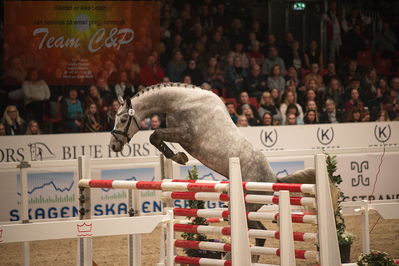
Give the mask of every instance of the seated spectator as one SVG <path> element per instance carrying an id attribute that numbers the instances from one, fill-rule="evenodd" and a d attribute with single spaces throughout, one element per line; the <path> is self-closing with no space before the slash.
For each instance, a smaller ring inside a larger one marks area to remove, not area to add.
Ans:
<path id="1" fill-rule="evenodd" d="M 342 73 L 342 76 L 343 80 L 342 81 L 345 87 L 349 86 L 351 82 L 354 78 L 358 78 L 360 75 L 360 70 L 358 66 L 358 63 L 356 59 L 353 59 L 349 61 L 349 62 L 343 69 L 341 73 Z"/>
<path id="2" fill-rule="evenodd" d="M 68 96 L 64 99 L 62 111 L 64 123 L 64 130 L 67 132 L 76 133 L 81 131 L 83 112 L 82 104 L 78 98 L 77 99 L 78 95 L 77 89 L 73 88 L 69 90 Z"/>
<path id="3" fill-rule="evenodd" d="M 285 62 L 286 66 L 292 66 L 294 67 L 300 72 L 302 68 L 305 68 L 305 58 L 303 53 L 300 49 L 300 45 L 298 41 L 294 40 L 292 43 L 291 49 L 288 50 L 287 57 Z"/>
<path id="4" fill-rule="evenodd" d="M 248 104 L 252 110 L 253 113 L 257 120 L 258 119 L 259 121 L 258 111 L 257 113 L 256 107 L 251 104 L 250 101 L 248 93 L 244 91 L 240 93 L 239 104 L 238 108 L 237 106 L 237 111 L 241 116 L 242 112 L 242 107 L 244 104 Z"/>
<path id="5" fill-rule="evenodd" d="M 212 88 L 216 89 L 219 91 L 219 95 L 221 95 L 221 93 L 224 87 L 224 74 L 220 66 L 216 57 L 210 57 L 208 61 L 208 64 L 205 71 L 205 78 L 206 82 L 210 84 Z"/>
<path id="6" fill-rule="evenodd" d="M 25 134 L 28 135 L 37 135 L 41 134 L 38 122 L 34 120 L 30 120 L 27 125 L 27 128 Z"/>
<path id="7" fill-rule="evenodd" d="M 274 124 L 273 115 L 268 111 L 264 112 L 264 113 L 262 117 L 262 125 L 265 126 L 273 126 Z"/>
<path id="8" fill-rule="evenodd" d="M 5 110 L 2 118 L 0 121 L 4 126 L 5 127 L 6 135 L 23 135 L 25 132 L 25 122 L 20 116 L 17 107 L 14 105 L 8 105 Z"/>
<path id="9" fill-rule="evenodd" d="M 273 117 L 273 122 L 277 124 L 281 124 L 282 120 L 282 118 L 281 114 L 279 110 L 275 105 L 272 96 L 270 92 L 265 91 L 262 95 L 262 96 L 260 100 L 260 105 L 258 109 L 258 111 L 259 117 L 263 117 L 263 116 L 266 112 L 270 113 Z"/>
<path id="10" fill-rule="evenodd" d="M 318 112 L 318 108 L 316 102 L 317 101 L 312 100 L 308 100 L 308 101 L 305 107 L 305 111 L 308 112 L 309 110 L 313 110 L 317 112 Z"/>
<path id="11" fill-rule="evenodd" d="M 276 47 L 270 47 L 267 55 L 264 61 L 264 63 L 262 68 L 262 72 L 263 74 L 267 74 L 270 73 L 271 68 L 275 65 L 279 65 L 281 70 L 282 74 L 285 75 L 286 69 L 284 62 L 281 57 L 278 56 L 278 51 Z"/>
<path id="12" fill-rule="evenodd" d="M 266 39 L 263 46 L 263 54 L 267 55 L 272 47 L 277 48 L 278 46 L 276 38 L 274 34 L 273 33 L 269 33 L 266 37 Z M 268 73 L 269 71 L 265 72 Z"/>
<path id="13" fill-rule="evenodd" d="M 333 100 L 336 106 L 339 110 L 343 109 L 344 105 L 344 93 L 343 88 L 338 79 L 332 78 L 329 85 L 326 89 L 326 98 L 329 98 Z"/>
<path id="14" fill-rule="evenodd" d="M 152 115 L 150 119 L 151 119 L 150 122 L 150 129 L 153 130 L 159 129 L 162 128 L 162 121 L 160 115 L 156 114 Z"/>
<path id="15" fill-rule="evenodd" d="M 250 50 L 247 54 L 248 59 L 254 58 L 257 64 L 259 65 L 263 65 L 264 60 L 264 56 L 260 51 L 260 42 L 257 40 L 253 40 L 251 44 Z"/>
<path id="16" fill-rule="evenodd" d="M 327 99 L 325 103 L 325 111 L 321 113 L 319 118 L 320 123 L 339 123 L 343 122 L 343 116 L 342 112 L 336 109 L 336 107 L 335 103 L 333 99 Z"/>
<path id="17" fill-rule="evenodd" d="M 236 124 L 238 120 L 238 116 L 239 116 L 236 111 L 234 104 L 231 102 L 226 102 L 226 108 L 234 124 Z"/>
<path id="18" fill-rule="evenodd" d="M 238 120 L 236 124 L 237 127 L 249 127 L 248 121 L 246 116 L 244 115 L 239 115 L 238 118 Z"/>
<path id="19" fill-rule="evenodd" d="M 285 80 L 282 74 L 281 69 L 279 65 L 276 65 L 272 66 L 271 70 L 267 79 L 267 84 L 270 91 L 272 88 L 276 88 L 280 91 L 281 95 L 284 91 L 285 87 Z"/>
<path id="20" fill-rule="evenodd" d="M 283 95 L 281 95 L 279 90 L 275 88 L 274 88 L 270 91 L 270 95 L 271 94 L 274 105 L 278 108 L 280 108 L 281 104 L 281 96 Z"/>
<path id="21" fill-rule="evenodd" d="M 256 126 L 260 125 L 260 123 L 259 119 L 255 118 L 254 114 L 249 104 L 245 104 L 241 106 L 242 114 L 246 116 L 248 123 L 251 126 Z"/>
<path id="22" fill-rule="evenodd" d="M 360 98 L 360 94 L 358 90 L 356 89 L 352 89 L 351 92 L 351 97 L 345 104 L 345 110 L 346 112 L 350 112 L 352 108 L 356 107 L 362 111 L 364 107 L 364 105 Z"/>
<path id="23" fill-rule="evenodd" d="M 190 76 L 189 75 L 185 75 L 184 77 L 183 75 L 182 83 L 187 84 L 192 84 L 192 81 Z"/>
<path id="24" fill-rule="evenodd" d="M 113 87 L 116 83 L 118 79 L 117 68 L 115 64 L 112 60 L 108 59 L 104 62 L 104 67 L 103 74 L 105 75 L 104 77 L 108 84 L 109 84 Z"/>
<path id="25" fill-rule="evenodd" d="M 106 118 L 106 127 L 108 131 L 110 131 L 114 128 L 116 115 L 120 107 L 120 104 L 118 100 L 113 100 L 111 105 L 107 113 Z"/>
<path id="26" fill-rule="evenodd" d="M 98 88 L 95 86 L 91 86 L 89 89 L 89 93 L 85 100 L 84 105 L 86 109 L 93 103 L 96 104 L 97 108 L 97 110 L 96 110 L 100 115 L 102 119 L 104 119 L 108 110 L 108 104 L 105 100 L 100 94 Z"/>
<path id="27" fill-rule="evenodd" d="M 141 69 L 140 76 L 140 83 L 144 86 L 149 86 L 154 85 L 161 82 L 164 76 L 164 73 L 162 69 L 158 66 L 156 62 L 156 58 L 152 55 L 150 55 L 147 59 L 147 65 L 143 68 Z"/>
<path id="28" fill-rule="evenodd" d="M 241 58 L 240 56 L 236 56 L 235 58 L 234 56 L 233 66 L 230 66 L 226 67 L 226 85 L 228 88 L 228 96 L 231 97 L 236 97 L 244 88 L 244 78 L 248 75 L 247 71 L 248 70 L 243 67 L 242 66 L 241 62 Z"/>
<path id="29" fill-rule="evenodd" d="M 310 69 L 312 68 L 312 64 L 316 64 L 321 67 L 323 67 L 323 55 L 319 48 L 318 42 L 316 40 L 312 40 L 310 43 L 309 49 L 306 51 L 304 55 L 305 63 L 306 68 Z"/>
<path id="30" fill-rule="evenodd" d="M 312 79 L 313 79 L 317 81 L 317 86 L 320 87 L 318 88 L 323 87 L 323 77 L 321 76 L 319 64 L 317 63 L 312 63 L 310 67 L 310 72 L 306 74 L 304 78 L 303 79 L 304 84 L 306 84 Z"/>
<path id="31" fill-rule="evenodd" d="M 316 111 L 312 109 L 310 110 L 309 110 L 305 113 L 304 120 L 304 124 L 318 124 L 318 122 L 317 111 Z"/>
<path id="32" fill-rule="evenodd" d="M 170 61 L 166 69 L 166 74 L 170 79 L 173 82 L 181 82 L 182 80 L 182 75 L 183 73 L 186 69 L 187 65 L 184 60 L 183 53 L 179 50 L 177 50 L 173 52 L 173 54 L 172 58 Z"/>
<path id="33" fill-rule="evenodd" d="M 338 79 L 342 84 L 342 79 L 338 73 L 336 72 L 336 68 L 335 63 L 331 62 L 327 64 L 327 72 L 323 77 L 323 83 L 325 84 L 329 84 L 331 79 L 334 78 Z"/>
<path id="34" fill-rule="evenodd" d="M 252 97 L 260 97 L 261 94 L 266 90 L 267 86 L 267 77 L 261 73 L 261 69 L 259 65 L 255 64 L 251 68 L 250 74 L 244 79 L 244 90 L 247 91 L 251 98 Z"/>
<path id="35" fill-rule="evenodd" d="M 375 68 L 371 66 L 367 71 L 365 75 L 361 81 L 360 97 L 363 102 L 370 108 L 371 108 L 370 103 L 375 99 L 377 95 L 378 81 L 378 76 Z"/>
<path id="36" fill-rule="evenodd" d="M 42 124 L 43 120 L 44 110 L 46 102 L 50 99 L 50 90 L 48 86 L 45 81 L 39 78 L 38 74 L 38 70 L 34 69 L 29 72 L 29 80 L 23 81 L 22 87 L 24 98 L 26 113 L 26 117 L 31 120 L 32 118 Z"/>
<path id="37" fill-rule="evenodd" d="M 240 57 L 242 66 L 243 67 L 247 69 L 249 66 L 249 60 L 246 53 L 245 53 L 243 48 L 244 46 L 242 42 L 240 41 L 239 41 L 235 43 L 233 52 L 233 56 L 236 57 Z"/>
<path id="38" fill-rule="evenodd" d="M 0 136 L 5 136 L 6 134 L 6 130 L 5 126 L 1 121 L 0 124 Z"/>
<path id="39" fill-rule="evenodd" d="M 286 83 L 287 85 L 290 81 L 290 83 L 294 83 L 296 87 L 300 85 L 301 82 L 300 79 L 298 72 L 298 71 L 294 66 L 290 66 L 289 68 L 288 66 L 287 72 L 285 77 Z"/>
<path id="40" fill-rule="evenodd" d="M 360 109 L 360 108 L 355 107 L 357 108 L 350 109 L 347 113 L 347 117 L 346 122 L 362 122 L 362 113 Z"/>
<path id="41" fill-rule="evenodd" d="M 184 76 L 190 76 L 193 85 L 200 86 L 204 81 L 204 75 L 202 71 L 197 67 L 197 64 L 195 60 L 194 59 L 190 59 L 187 67 L 182 74 L 184 78 Z"/>
<path id="42" fill-rule="evenodd" d="M 287 124 L 287 122 L 290 126 L 291 124 L 292 123 L 288 121 L 288 116 L 290 115 L 294 115 L 295 117 L 296 123 L 294 123 L 298 125 L 302 125 L 304 124 L 303 119 L 303 113 L 301 117 L 300 111 L 302 112 L 302 110 L 299 110 L 298 107 L 299 106 L 300 108 L 300 106 L 293 103 L 290 104 L 288 104 L 285 114 L 286 121 L 285 122 L 283 117 L 283 124 Z"/>
<path id="43" fill-rule="evenodd" d="M 132 84 L 129 79 L 129 77 L 126 71 L 122 71 L 119 76 L 119 79 L 114 88 L 116 98 L 121 97 L 124 99 L 129 98 L 134 96 L 135 92 L 134 86 Z"/>
<path id="44" fill-rule="evenodd" d="M 90 103 L 86 109 L 85 114 L 83 118 L 83 131 L 86 132 L 98 132 L 102 131 L 103 127 L 103 123 L 102 122 L 99 114 L 97 110 L 97 105 L 94 103 Z"/>
<path id="45" fill-rule="evenodd" d="M 286 115 L 287 119 L 284 124 L 285 125 L 295 125 L 299 124 L 297 122 L 297 117 L 294 113 L 290 113 Z"/>
<path id="46" fill-rule="evenodd" d="M 379 117 L 379 115 L 378 115 L 381 111 L 385 111 L 388 114 L 389 118 L 391 121 L 395 119 L 396 115 L 396 113 L 394 109 L 395 104 L 392 98 L 388 96 L 384 97 L 383 97 L 380 103 L 372 108 L 371 111 L 371 119 L 372 121 L 376 121 Z"/>
<path id="47" fill-rule="evenodd" d="M 115 97 L 115 91 L 112 90 L 108 83 L 107 79 L 103 78 L 104 77 L 99 77 L 97 80 L 96 86 L 99 92 L 99 93 L 106 103 L 108 105 L 110 105 L 112 101 Z"/>
<path id="48" fill-rule="evenodd" d="M 285 116 L 288 110 L 288 106 L 291 105 L 292 105 L 296 106 L 297 112 L 298 121 L 302 121 L 303 123 L 303 113 L 302 108 L 296 101 L 296 96 L 295 92 L 291 91 L 286 91 L 286 93 L 284 95 L 284 101 L 281 105 L 280 108 L 280 112 L 282 115 L 282 121 L 284 125 L 287 117 Z"/>
<path id="49" fill-rule="evenodd" d="M 229 50 L 229 46 L 226 40 L 219 31 L 215 31 L 213 34 L 213 38 L 209 41 L 208 49 L 206 50 L 210 53 L 209 54 L 220 59 L 224 59 L 224 58 Z"/>

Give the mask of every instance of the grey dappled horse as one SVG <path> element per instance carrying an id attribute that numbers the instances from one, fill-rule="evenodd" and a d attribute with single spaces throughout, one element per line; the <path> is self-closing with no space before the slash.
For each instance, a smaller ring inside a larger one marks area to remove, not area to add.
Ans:
<path id="1" fill-rule="evenodd" d="M 212 92 L 191 85 L 176 83 L 166 83 L 148 87 L 131 98 L 124 101 L 120 99 L 122 105 L 117 114 L 115 124 L 110 142 L 111 149 L 116 152 L 121 151 L 123 147 L 139 130 L 139 122 L 154 113 L 165 113 L 167 128 L 157 129 L 150 135 L 150 142 L 168 158 L 184 165 L 189 160 L 184 152 L 174 153 L 164 142 L 172 142 L 180 144 L 182 148 L 204 165 L 226 177 L 229 177 L 229 157 L 239 157 L 241 165 L 243 181 L 268 182 L 303 183 L 315 183 L 315 169 L 305 169 L 283 178 L 276 178 L 265 156 L 261 151 L 254 148 L 232 121 L 224 104 L 218 96 Z M 254 229 L 266 229 L 260 222 L 248 221 L 248 227 Z M 256 211 L 262 206 L 258 204 L 249 204 L 246 211 Z M 265 239 L 256 239 L 256 245 L 263 246 Z"/>

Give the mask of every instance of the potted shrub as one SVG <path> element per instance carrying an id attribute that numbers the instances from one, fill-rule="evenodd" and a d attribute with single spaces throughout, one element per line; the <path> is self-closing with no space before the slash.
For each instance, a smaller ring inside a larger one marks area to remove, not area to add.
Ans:
<path id="1" fill-rule="evenodd" d="M 184 252 L 188 255 L 186 256 L 195 257 L 208 258 L 221 259 L 222 252 L 214 251 L 203 250 L 191 249 L 184 249 Z M 182 233 L 181 235 L 183 239 L 188 240 L 201 241 L 222 242 L 214 239 L 208 239 L 206 235 L 202 234 L 186 233 Z M 189 200 L 189 204 L 188 204 L 190 208 L 199 209 L 204 209 L 205 205 L 205 201 L 195 200 Z M 188 224 L 197 225 L 208 225 L 206 218 L 196 217 Z M 198 179 L 198 171 L 195 165 L 188 173 L 189 179 L 194 180 Z"/>
<path id="2" fill-rule="evenodd" d="M 393 266 L 395 265 L 393 259 L 390 258 L 386 252 L 374 251 L 374 250 L 367 254 L 362 253 L 359 257 L 357 263 L 357 265 L 362 266 Z"/>
<path id="3" fill-rule="evenodd" d="M 326 158 L 327 170 L 329 177 L 331 181 L 337 188 L 339 192 L 338 203 L 337 208 L 335 211 L 335 216 L 337 235 L 340 250 L 341 260 L 342 263 L 350 263 L 350 249 L 354 239 L 354 236 L 347 231 L 346 228 L 345 221 L 343 217 L 341 212 L 342 208 L 340 204 L 343 200 L 344 196 L 343 192 L 339 190 L 338 186 L 342 181 L 341 175 L 335 175 L 336 170 L 337 166 L 336 156 L 330 156 L 328 153 Z"/>

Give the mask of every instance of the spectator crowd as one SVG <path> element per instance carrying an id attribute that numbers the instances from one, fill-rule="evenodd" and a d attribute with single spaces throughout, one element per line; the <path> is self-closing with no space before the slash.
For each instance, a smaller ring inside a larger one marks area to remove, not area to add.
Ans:
<path id="1" fill-rule="evenodd" d="M 15 36 L 5 36 L 3 42 L 3 57 L 4 63 L 2 79 L 3 85 L 0 90 L 3 115 L 0 121 L 0 135 L 89 132 L 110 131 L 113 127 L 116 113 L 120 105 L 117 96 L 130 97 L 146 86 L 164 82 L 181 82 L 200 86 L 219 95 L 224 102 L 233 121 L 239 127 L 254 126 L 288 125 L 399 120 L 399 49 L 397 32 L 399 12 L 399 1 L 382 1 L 379 5 L 379 21 L 363 15 L 361 6 L 354 6 L 343 15 L 342 7 L 330 1 L 328 9 L 321 17 L 327 33 L 327 54 L 323 54 L 319 39 L 311 40 L 306 47 L 301 47 L 295 32 L 286 32 L 283 40 L 278 40 L 260 19 L 253 16 L 250 8 L 245 9 L 239 8 L 240 1 L 162 1 L 160 17 L 160 42 L 145 52 L 137 52 L 134 41 L 130 46 L 118 51 L 112 49 L 102 56 L 97 54 L 88 59 L 91 79 L 82 78 L 68 83 L 63 78 L 65 71 L 65 59 L 50 65 L 43 64 L 45 56 L 35 48 L 36 42 L 30 39 L 22 26 Z M 164 114 L 154 114 L 140 123 L 142 130 L 165 127 Z M 376 26 L 375 35 L 371 33 L 371 23 Z"/>

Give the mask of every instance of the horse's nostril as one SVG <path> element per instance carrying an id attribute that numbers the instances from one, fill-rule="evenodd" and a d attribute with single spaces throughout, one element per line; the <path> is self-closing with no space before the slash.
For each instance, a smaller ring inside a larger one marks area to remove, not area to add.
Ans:
<path id="1" fill-rule="evenodd" d="M 111 147 L 113 151 L 114 150 L 115 150 L 116 147 L 114 143 Z"/>

